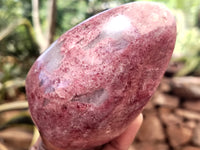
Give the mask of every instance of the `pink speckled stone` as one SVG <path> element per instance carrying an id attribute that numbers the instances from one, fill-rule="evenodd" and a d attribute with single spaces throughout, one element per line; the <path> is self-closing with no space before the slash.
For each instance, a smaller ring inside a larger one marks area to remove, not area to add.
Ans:
<path id="1" fill-rule="evenodd" d="M 123 5 L 99 14 L 87 20 L 68 31 L 64 34 L 47 49 L 37 60 L 29 71 L 26 81 L 26 90 L 32 117 L 40 132 L 44 142 L 56 147 L 60 150 L 74 150 L 91 149 L 96 146 L 104 144 L 122 133 L 129 124 L 141 111 L 143 107 L 150 98 L 158 85 L 166 69 L 174 48 L 176 37 L 176 25 L 174 17 L 163 5 L 147 2 L 136 2 Z"/>

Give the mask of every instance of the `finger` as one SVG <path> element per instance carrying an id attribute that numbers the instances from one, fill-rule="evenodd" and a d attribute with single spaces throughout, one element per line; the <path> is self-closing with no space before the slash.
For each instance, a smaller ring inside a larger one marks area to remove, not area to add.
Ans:
<path id="1" fill-rule="evenodd" d="M 37 141 L 29 150 L 39 150 L 41 146 L 41 138 L 39 137 Z"/>
<path id="2" fill-rule="evenodd" d="M 142 123 L 143 119 L 143 117 L 141 113 L 128 127 L 125 131 L 125 132 L 120 135 L 120 136 L 113 140 L 104 147 L 103 150 L 128 150 L 129 147 L 132 143 Z"/>

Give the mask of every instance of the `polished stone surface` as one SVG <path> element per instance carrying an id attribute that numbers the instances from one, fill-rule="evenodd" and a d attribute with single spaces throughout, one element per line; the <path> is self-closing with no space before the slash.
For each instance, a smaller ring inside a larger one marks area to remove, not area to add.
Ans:
<path id="1" fill-rule="evenodd" d="M 123 5 L 99 14 L 83 22 L 65 33 L 46 50 L 37 60 L 29 71 L 26 81 L 26 90 L 32 117 L 40 132 L 43 139 L 54 146 L 64 150 L 66 148 L 75 150 L 88 149 L 105 143 L 122 133 L 130 122 L 139 114 L 156 89 L 166 69 L 174 48 L 176 37 L 176 25 L 174 17 L 167 8 L 159 4 L 147 2 L 136 2 Z"/>

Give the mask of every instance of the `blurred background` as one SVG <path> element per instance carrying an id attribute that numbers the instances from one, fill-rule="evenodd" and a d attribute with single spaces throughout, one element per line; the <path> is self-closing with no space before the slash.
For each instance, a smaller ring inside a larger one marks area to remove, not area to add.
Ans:
<path id="1" fill-rule="evenodd" d="M 28 71 L 35 60 L 47 47 L 63 33 L 87 18 L 97 13 L 117 6 L 124 3 L 133 2 L 130 0 L 72 0 L 67 1 L 61 0 L 0 0 L 0 150 L 27 150 L 37 138 L 38 134 L 34 127 L 28 111 L 28 107 L 25 92 L 25 79 Z M 171 61 L 163 79 L 158 89 L 148 104 L 143 111 L 144 117 L 144 122 L 130 150 L 200 150 L 200 56 L 200 0 L 154 0 L 154 1 L 163 3 L 171 9 L 175 16 L 177 21 L 178 29 L 176 46 Z"/>

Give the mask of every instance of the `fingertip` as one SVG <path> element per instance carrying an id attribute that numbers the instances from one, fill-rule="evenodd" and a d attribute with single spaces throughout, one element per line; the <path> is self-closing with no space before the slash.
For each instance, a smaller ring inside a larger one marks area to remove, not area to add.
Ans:
<path id="1" fill-rule="evenodd" d="M 137 117 L 127 128 L 121 135 L 107 144 L 103 150 L 125 150 L 129 148 L 129 147 L 132 143 L 135 137 L 141 126 L 143 121 L 143 116 L 141 112 Z"/>
<path id="2" fill-rule="evenodd" d="M 132 121 L 134 122 L 138 122 L 139 126 L 140 124 L 140 127 L 143 121 L 143 114 L 141 112 L 136 119 L 137 120 Z"/>

